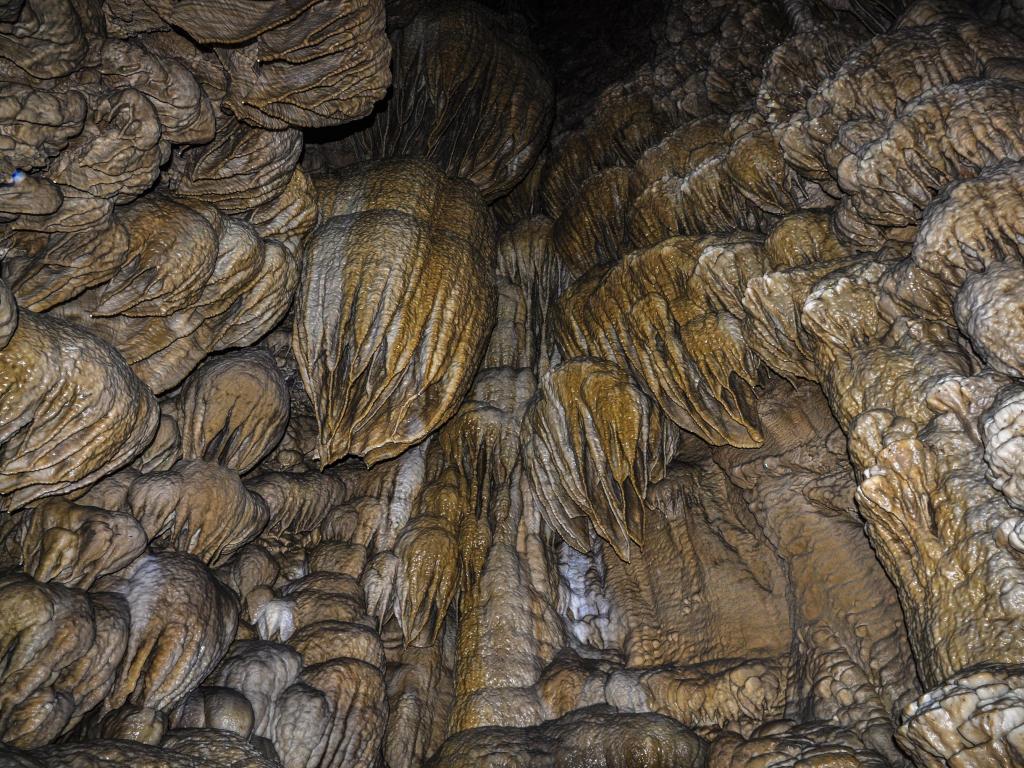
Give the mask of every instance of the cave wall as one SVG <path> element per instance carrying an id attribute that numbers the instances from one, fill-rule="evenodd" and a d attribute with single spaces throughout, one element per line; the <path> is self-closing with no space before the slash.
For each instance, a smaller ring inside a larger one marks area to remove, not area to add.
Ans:
<path id="1" fill-rule="evenodd" d="M 1008 0 L 976 4 L 942 0 L 669 0 L 638 5 L 404 0 L 11 0 L 0 4 L 0 767 L 397 768 L 476 766 L 759 768 L 964 768 L 1024 765 L 1024 8 Z"/>

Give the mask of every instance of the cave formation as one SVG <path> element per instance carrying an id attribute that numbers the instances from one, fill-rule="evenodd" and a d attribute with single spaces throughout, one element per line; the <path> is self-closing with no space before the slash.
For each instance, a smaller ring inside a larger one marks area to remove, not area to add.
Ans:
<path id="1" fill-rule="evenodd" d="M 1024 4 L 1018 0 L 648 0 L 0 0 L 0 767 L 5 768 L 1004 768 L 1024 765 Z"/>

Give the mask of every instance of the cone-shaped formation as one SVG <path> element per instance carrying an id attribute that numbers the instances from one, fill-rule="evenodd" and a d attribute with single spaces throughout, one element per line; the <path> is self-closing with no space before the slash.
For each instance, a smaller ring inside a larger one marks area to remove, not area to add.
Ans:
<path id="1" fill-rule="evenodd" d="M 526 416 L 530 438 L 524 447 L 527 471 L 546 521 L 570 544 L 581 551 L 589 550 L 589 537 L 581 519 L 589 519 L 599 535 L 610 543 L 620 557 L 629 560 L 631 544 L 643 545 L 643 522 L 648 486 L 661 480 L 675 451 L 675 428 L 661 416 L 655 404 L 619 368 L 596 359 L 576 358 L 550 371 L 541 381 L 539 396 Z"/>
<path id="2" fill-rule="evenodd" d="M 327 465 L 353 453 L 371 464 L 395 456 L 427 436 L 452 414 L 469 386 L 493 320 L 494 224 L 471 186 L 446 179 L 436 167 L 424 161 L 392 161 L 354 168 L 344 179 L 326 185 L 320 197 L 325 219 L 306 241 L 302 283 L 296 301 L 294 353 L 318 421 L 321 465 Z"/>

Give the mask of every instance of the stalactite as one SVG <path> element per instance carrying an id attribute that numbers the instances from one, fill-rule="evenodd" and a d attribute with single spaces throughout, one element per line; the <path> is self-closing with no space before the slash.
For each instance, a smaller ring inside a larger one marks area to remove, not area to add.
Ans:
<path id="1" fill-rule="evenodd" d="M 461 765 L 618 768 L 991 768 L 1024 764 L 1024 176 L 1024 6 L 1016 0 L 658 0 L 635 4 L 478 0 L 15 0 L 0 4 L 0 767 L 455 768 Z"/>

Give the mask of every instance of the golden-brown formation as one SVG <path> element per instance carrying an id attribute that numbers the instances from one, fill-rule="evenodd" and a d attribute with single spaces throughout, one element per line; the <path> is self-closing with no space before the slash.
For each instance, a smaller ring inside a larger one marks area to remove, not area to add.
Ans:
<path id="1" fill-rule="evenodd" d="M 306 238 L 301 284 L 296 300 L 293 343 L 294 355 L 319 423 L 321 464 L 325 466 L 352 454 L 371 464 L 396 456 L 425 437 L 449 418 L 468 388 L 493 321 L 494 225 L 472 185 L 451 181 L 427 161 L 388 161 L 367 166 L 359 165 L 342 178 L 329 180 L 319 191 L 323 222 Z"/>
<path id="2" fill-rule="evenodd" d="M 17 0 L 0 4 L 0 767 L 303 768 L 526 766 L 625 768 L 991 768 L 1024 764 L 1024 12 L 1011 0 L 711 0 L 619 7 L 463 0 Z M 603 62 L 607 42 L 583 39 L 602 25 L 623 51 Z"/>

